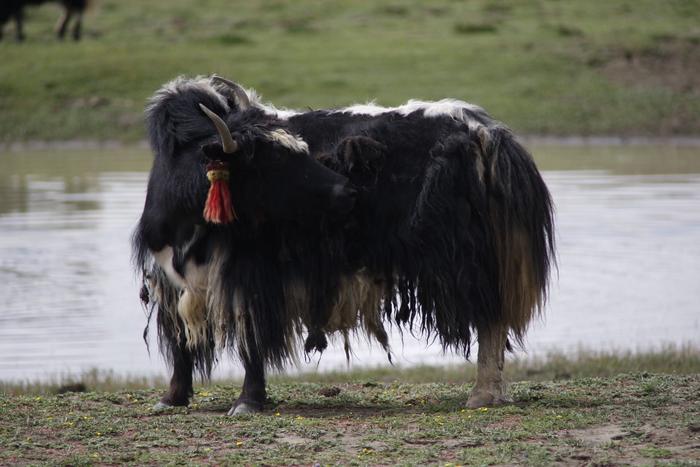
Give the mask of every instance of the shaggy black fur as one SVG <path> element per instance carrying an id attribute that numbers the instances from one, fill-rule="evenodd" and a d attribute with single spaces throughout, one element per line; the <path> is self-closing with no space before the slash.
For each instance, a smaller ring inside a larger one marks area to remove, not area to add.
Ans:
<path id="1" fill-rule="evenodd" d="M 220 256 L 223 280 L 217 290 L 231 321 L 222 344 L 238 345 L 242 356 L 281 367 L 295 344 L 301 317 L 288 314 L 284 290 L 290 284 L 300 284 L 309 300 L 310 322 L 321 322 L 333 299 L 339 274 L 324 274 L 341 263 L 344 256 L 336 234 L 341 225 L 337 221 L 353 207 L 355 190 L 348 186 L 346 178 L 326 168 L 306 154 L 293 151 L 270 139 L 270 131 L 285 129 L 285 124 L 256 110 L 228 115 L 229 123 L 241 148 L 230 160 L 232 198 L 238 219 L 230 226 L 207 226 L 203 233 L 202 211 L 208 188 L 205 172 L 206 158 L 201 149 L 216 144 L 217 138 L 210 120 L 197 109 L 200 102 L 223 116 L 225 108 L 210 94 L 195 87 L 172 98 L 162 99 L 148 111 L 149 132 L 155 155 L 144 210 L 133 240 L 135 264 L 144 274 L 144 281 L 157 277 L 148 294 L 157 316 L 160 337 L 168 362 L 177 360 L 183 327 L 177 316 L 177 299 L 159 300 L 152 295 L 178 296 L 178 292 L 152 259 L 152 253 L 171 246 L 174 250 L 173 268 L 182 275 L 187 258 L 201 265 L 209 262 L 215 253 Z M 214 329 L 209 328 L 205 344 L 191 349 L 195 366 L 205 377 L 209 374 L 214 356 Z M 247 343 L 234 342 L 241 325 L 246 327 Z M 236 322 L 233 311 L 234 304 L 240 302 L 243 313 Z M 319 336 L 319 330 L 311 328 L 311 333 Z"/>
<path id="2" fill-rule="evenodd" d="M 507 129 L 479 110 L 463 110 L 470 123 L 447 116 L 425 117 L 421 110 L 405 115 L 393 112 L 373 116 L 315 110 L 280 121 L 255 108 L 243 111 L 232 107 L 226 118 L 230 129 L 244 144 L 247 163 L 257 160 L 254 170 L 244 164 L 231 168 L 232 199 L 241 216 L 232 226 L 208 227 L 196 261 L 204 265 L 221 260 L 219 297 L 223 300 L 227 323 L 224 347 L 237 348 L 249 371 L 262 374 L 262 365 L 283 366 L 305 326 L 307 352 L 326 348 L 324 327 L 338 298 L 340 281 L 361 271 L 382 288 L 382 315 L 403 327 L 418 324 L 427 335 L 437 336 L 445 348 L 452 348 L 468 356 L 473 332 L 504 325 L 519 342 L 530 319 L 544 302 L 554 249 L 553 209 L 550 195 L 530 155 Z M 228 111 L 205 87 L 183 90 L 153 104 L 147 118 L 155 157 L 144 213 L 134 241 L 136 264 L 143 269 L 154 268 L 149 255 L 167 245 L 183 250 L 199 224 L 207 187 L 201 162 L 201 146 L 212 142 L 214 131 L 195 105 L 202 102 L 223 116 Z M 353 211 L 334 217 L 327 214 L 338 210 L 316 204 L 307 191 L 316 186 L 327 199 L 329 183 L 339 183 L 327 173 L 318 172 L 311 181 L 302 167 L 310 161 L 302 157 L 277 168 L 286 150 L 264 140 L 259 131 L 280 128 L 304 138 L 314 159 L 348 178 L 358 191 Z M 176 362 L 182 352 L 191 354 L 195 365 L 206 377 L 216 354 L 215 323 L 211 322 L 205 348 L 179 349 L 180 339 L 169 331 L 183 326 L 160 316 L 175 316 L 172 303 L 157 303 L 159 328 L 171 362 Z M 306 299 L 304 311 L 291 305 L 289 289 L 298 287 Z M 256 143 L 269 160 L 264 163 L 252 156 Z M 255 376 L 254 386 L 264 385 L 264 376 Z M 242 313 L 236 322 L 236 305 Z M 280 169 L 286 176 L 275 178 Z"/>

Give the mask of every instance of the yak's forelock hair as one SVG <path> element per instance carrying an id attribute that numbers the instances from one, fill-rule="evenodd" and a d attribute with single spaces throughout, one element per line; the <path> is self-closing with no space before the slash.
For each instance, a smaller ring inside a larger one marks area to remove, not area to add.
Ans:
<path id="1" fill-rule="evenodd" d="M 221 116 L 226 116 L 231 109 L 232 103 L 220 92 L 220 88 L 212 82 L 211 78 L 205 77 L 188 78 L 184 77 L 179 77 L 162 86 L 149 100 L 146 110 L 146 122 L 149 140 L 150 144 L 155 155 L 165 157 L 174 155 L 180 146 L 209 136 L 215 133 L 211 121 L 200 109 L 199 105 L 202 104 Z"/>

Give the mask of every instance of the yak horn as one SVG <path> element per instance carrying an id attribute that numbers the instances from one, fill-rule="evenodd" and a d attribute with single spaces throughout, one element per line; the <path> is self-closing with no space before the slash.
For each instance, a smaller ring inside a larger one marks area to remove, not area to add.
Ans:
<path id="1" fill-rule="evenodd" d="M 198 104 L 202 110 L 213 122 L 219 134 L 221 140 L 223 151 L 228 154 L 231 154 L 237 151 L 238 147 L 238 143 L 234 140 L 230 131 L 227 125 L 222 118 L 202 104 Z"/>
<path id="2" fill-rule="evenodd" d="M 217 75 L 213 75 L 211 79 L 215 82 L 217 82 L 226 86 L 233 92 L 235 98 L 239 105 L 241 110 L 246 110 L 251 107 L 251 104 L 248 96 L 245 90 L 241 86 L 236 83 L 225 78 L 221 77 Z"/>

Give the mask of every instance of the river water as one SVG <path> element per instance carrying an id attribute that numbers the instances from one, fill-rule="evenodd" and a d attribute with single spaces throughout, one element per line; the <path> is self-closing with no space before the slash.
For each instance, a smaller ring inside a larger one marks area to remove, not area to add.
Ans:
<path id="1" fill-rule="evenodd" d="M 129 237 L 142 208 L 150 156 L 145 148 L 98 150 L 11 151 L 0 155 L 0 381 L 47 379 L 91 369 L 112 370 L 119 375 L 165 375 L 164 365 L 156 351 L 149 356 L 140 335 L 146 320 L 138 299 L 139 288 L 130 265 Z M 548 144 L 531 147 L 556 202 L 559 266 L 544 318 L 534 323 L 527 339 L 527 355 L 539 356 L 551 351 L 573 353 L 579 349 L 644 351 L 668 344 L 700 344 L 700 148 L 659 145 L 613 146 L 560 146 Z M 391 333 L 396 362 L 401 365 L 453 363 L 462 360 L 408 334 Z M 344 369 L 346 358 L 339 342 L 318 359 L 300 364 L 296 371 Z M 352 365 L 373 366 L 388 363 L 381 349 L 356 340 Z M 225 357 L 213 376 L 240 375 L 240 367 Z"/>

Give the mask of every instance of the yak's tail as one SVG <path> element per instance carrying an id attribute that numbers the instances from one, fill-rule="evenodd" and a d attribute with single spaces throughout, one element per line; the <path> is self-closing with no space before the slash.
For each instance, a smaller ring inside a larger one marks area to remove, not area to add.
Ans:
<path id="1" fill-rule="evenodd" d="M 188 143 L 209 136 L 214 132 L 210 121 L 201 111 L 199 106 L 200 102 L 219 115 L 226 115 L 230 109 L 230 104 L 225 95 L 219 92 L 219 87 L 208 77 L 198 77 L 193 79 L 182 77 L 178 77 L 162 86 L 149 100 L 146 110 L 146 121 L 149 141 L 154 153 L 166 156 L 174 154 L 179 147 Z"/>
<path id="2" fill-rule="evenodd" d="M 487 140 L 482 139 L 485 147 L 486 176 L 489 195 L 489 213 L 497 262 L 498 285 L 502 322 L 509 328 L 511 336 L 520 346 L 529 322 L 542 309 L 547 297 L 550 271 L 555 262 L 554 208 L 550 194 L 531 156 L 507 128 L 497 126 L 489 128 Z"/>

